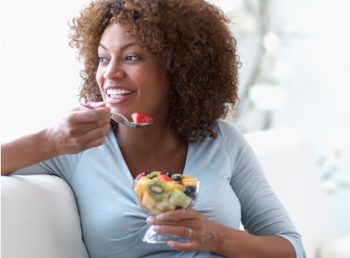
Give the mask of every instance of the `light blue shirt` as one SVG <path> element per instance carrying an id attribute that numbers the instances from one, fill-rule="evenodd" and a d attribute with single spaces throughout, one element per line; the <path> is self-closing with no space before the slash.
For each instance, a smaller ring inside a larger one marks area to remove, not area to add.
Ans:
<path id="1" fill-rule="evenodd" d="M 172 250 L 165 244 L 149 244 L 142 242 L 142 238 L 147 228 L 146 220 L 148 216 L 138 205 L 132 188 L 133 178 L 123 157 L 113 130 L 110 130 L 103 145 L 89 149 L 78 154 L 62 155 L 21 170 L 20 173 L 51 173 L 59 176 L 66 180 L 74 192 L 80 212 L 84 241 L 91 258 L 166 257 L 222 257 L 211 253 L 179 252 Z M 231 228 L 238 229 L 241 222 L 247 232 L 256 235 L 280 235 L 289 240 L 294 247 L 298 258 L 306 257 L 301 240 L 288 215 L 269 185 L 254 154 L 242 135 L 229 123 L 219 120 L 216 127 L 217 139 L 207 137 L 198 143 L 189 144 L 184 172 L 200 179 L 200 192 L 193 208 L 208 218 Z"/>

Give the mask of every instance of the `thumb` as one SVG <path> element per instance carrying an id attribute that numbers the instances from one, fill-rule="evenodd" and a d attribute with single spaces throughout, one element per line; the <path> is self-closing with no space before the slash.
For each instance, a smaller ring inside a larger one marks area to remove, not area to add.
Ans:
<path id="1" fill-rule="evenodd" d="M 106 107 L 106 103 L 102 101 L 100 102 L 89 102 L 89 106 L 90 106 L 95 109 L 95 108 L 102 107 Z"/>

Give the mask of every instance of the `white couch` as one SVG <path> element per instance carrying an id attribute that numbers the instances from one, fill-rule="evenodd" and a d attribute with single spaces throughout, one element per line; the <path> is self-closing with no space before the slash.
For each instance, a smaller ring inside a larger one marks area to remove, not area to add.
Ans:
<path id="1" fill-rule="evenodd" d="M 317 167 L 311 146 L 303 134 L 299 131 L 291 129 L 277 129 L 268 131 L 248 134 L 246 137 L 256 154 L 272 187 L 279 197 L 290 215 L 295 225 L 302 236 L 304 245 L 308 258 L 350 258 L 350 237 L 338 237 L 334 222 L 327 204 L 328 199 L 322 185 L 319 168 Z"/>
<path id="2" fill-rule="evenodd" d="M 78 211 L 72 191 L 64 181 L 57 177 L 45 175 L 36 175 L 34 176 L 20 176 L 2 177 L 1 185 L 2 199 L 1 257 L 6 258 L 79 258 L 88 257 L 82 238 Z M 350 258 L 350 238 L 337 239 L 332 222 L 328 212 L 319 176 L 310 147 L 301 134 L 292 130 L 281 130 L 253 133 L 246 136 L 256 153 L 272 186 L 284 204 L 303 237 L 304 244 L 309 258 Z"/>
<path id="3" fill-rule="evenodd" d="M 1 177 L 1 258 L 87 258 L 88 256 L 82 237 L 79 214 L 73 194 L 69 186 L 61 179 L 55 176 L 45 175 L 33 175 L 29 176 L 21 176 Z"/>

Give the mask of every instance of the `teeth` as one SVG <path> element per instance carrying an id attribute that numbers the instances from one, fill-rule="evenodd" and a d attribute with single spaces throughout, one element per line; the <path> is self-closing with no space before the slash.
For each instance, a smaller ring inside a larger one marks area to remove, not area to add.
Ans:
<path id="1" fill-rule="evenodd" d="M 123 89 L 108 89 L 107 92 L 107 94 L 112 96 L 115 95 L 123 95 L 130 94 L 131 92 L 131 91 Z"/>

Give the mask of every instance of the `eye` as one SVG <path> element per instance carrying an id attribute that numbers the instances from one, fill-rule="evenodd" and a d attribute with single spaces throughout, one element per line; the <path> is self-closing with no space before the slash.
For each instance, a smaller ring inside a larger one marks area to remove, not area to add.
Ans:
<path id="1" fill-rule="evenodd" d="M 103 56 L 98 56 L 98 62 L 101 64 L 108 64 L 109 60 L 109 59 Z"/>
<path id="2" fill-rule="evenodd" d="M 125 61 L 129 61 L 134 62 L 140 60 L 140 58 L 138 56 L 134 55 L 128 55 L 125 57 Z"/>

